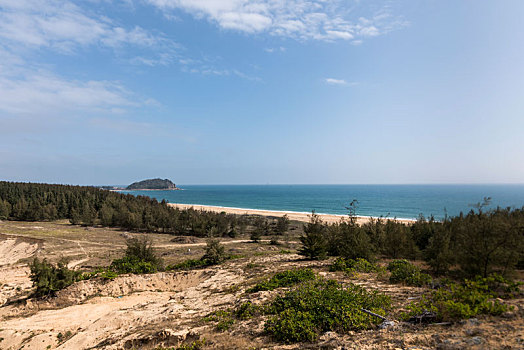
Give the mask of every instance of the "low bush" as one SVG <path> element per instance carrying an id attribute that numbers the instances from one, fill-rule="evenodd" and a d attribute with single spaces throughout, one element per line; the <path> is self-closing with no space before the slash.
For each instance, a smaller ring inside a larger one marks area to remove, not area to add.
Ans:
<path id="1" fill-rule="evenodd" d="M 45 258 L 41 261 L 36 257 L 30 265 L 30 269 L 31 273 L 30 277 L 36 290 L 35 290 L 34 295 L 38 297 L 50 295 L 54 295 L 59 290 L 63 289 L 77 281 L 83 278 L 81 272 L 69 269 L 65 261 L 60 261 L 56 265 L 49 263 Z"/>
<path id="2" fill-rule="evenodd" d="M 403 318 L 407 319 L 413 316 L 419 315 L 426 311 L 434 312 L 437 316 L 435 321 L 453 321 L 470 318 L 480 314 L 499 315 L 508 310 L 510 308 L 498 300 L 493 298 L 504 296 L 510 297 L 514 295 L 515 284 L 506 280 L 502 281 L 496 276 L 485 278 L 478 277 L 474 280 L 465 280 L 464 284 L 460 284 L 452 283 L 447 286 L 431 292 L 423 297 L 420 301 L 412 303 L 408 306 L 408 312 L 403 314 Z M 498 285 L 498 289 L 492 290 L 494 285 Z"/>
<path id="3" fill-rule="evenodd" d="M 267 307 L 264 305 L 260 305 L 254 304 L 250 301 L 246 301 L 248 302 L 243 303 L 234 310 L 234 316 L 238 319 L 244 320 L 252 318 L 252 317 L 264 314 L 267 312 Z"/>
<path id="4" fill-rule="evenodd" d="M 137 274 L 147 274 L 154 273 L 158 271 L 158 266 L 151 262 L 147 261 L 140 260 L 139 258 L 131 256 L 126 256 L 122 258 L 114 260 L 109 267 L 118 274 L 124 274 L 128 273 Z"/>
<path id="5" fill-rule="evenodd" d="M 283 287 L 287 287 L 306 281 L 313 280 L 315 277 L 315 273 L 311 269 L 305 268 L 300 269 L 296 269 L 280 272 L 276 274 L 268 280 L 257 284 L 253 287 L 247 290 L 248 293 L 252 293 L 260 291 L 268 291 L 273 290 L 277 288 Z"/>
<path id="6" fill-rule="evenodd" d="M 366 260 L 361 258 L 353 259 L 346 259 L 339 256 L 330 267 L 330 271 L 335 271 L 356 272 L 360 272 L 365 273 L 376 272 L 381 269 L 379 266 Z"/>
<path id="7" fill-rule="evenodd" d="M 206 251 L 204 255 L 201 259 L 207 262 L 207 265 L 217 265 L 228 259 L 228 255 L 225 253 L 225 249 L 224 245 L 220 244 L 220 241 L 216 239 L 210 239 L 207 243 Z"/>
<path id="8" fill-rule="evenodd" d="M 235 323 L 235 319 L 232 310 L 218 310 L 211 313 L 202 319 L 205 322 L 215 322 L 215 329 L 218 331 L 223 331 L 227 330 Z"/>
<path id="9" fill-rule="evenodd" d="M 198 259 L 187 259 L 180 263 L 179 263 L 172 265 L 168 265 L 165 269 L 169 271 L 172 270 L 188 270 L 196 268 L 209 266 L 207 261 L 206 260 Z"/>
<path id="10" fill-rule="evenodd" d="M 333 280 L 316 279 L 305 283 L 277 298 L 270 304 L 268 312 L 274 314 L 265 324 L 265 330 L 277 340 L 289 343 L 293 342 L 314 341 L 321 333 L 329 331 L 344 332 L 371 328 L 382 321 L 361 311 L 362 308 L 369 310 L 382 315 L 390 308 L 391 302 L 389 296 L 376 292 L 369 292 L 360 286 L 352 285 L 344 286 Z"/>
<path id="11" fill-rule="evenodd" d="M 387 268 L 391 273 L 390 280 L 391 283 L 403 283 L 407 285 L 416 286 L 422 286 L 426 285 L 431 284 L 432 280 L 430 275 L 421 272 L 420 268 L 419 268 L 406 260 L 402 259 L 403 260 L 395 260 L 390 263 Z"/>
<path id="12" fill-rule="evenodd" d="M 206 339 L 201 339 L 203 340 L 199 340 L 193 341 L 189 343 L 185 343 L 179 346 L 175 347 L 165 347 L 159 346 L 161 347 L 157 347 L 153 350 L 199 350 L 203 349 L 206 343 Z"/>
<path id="13" fill-rule="evenodd" d="M 137 239 L 133 238 L 126 241 L 127 247 L 124 257 L 113 261 L 109 267 L 118 274 L 130 273 L 139 274 L 144 274 L 153 273 L 163 269 L 163 260 L 157 257 L 154 253 L 151 241 L 146 239 Z"/>

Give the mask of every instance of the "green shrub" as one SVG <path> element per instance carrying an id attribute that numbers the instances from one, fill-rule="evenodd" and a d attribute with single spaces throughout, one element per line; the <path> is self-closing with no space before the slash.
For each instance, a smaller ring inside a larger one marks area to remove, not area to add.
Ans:
<path id="1" fill-rule="evenodd" d="M 356 220 L 351 220 L 348 222 L 342 222 L 336 225 L 338 228 L 338 250 L 341 256 L 345 257 L 347 259 L 355 259 L 362 258 L 368 260 L 373 260 L 375 255 L 375 248 L 364 228 L 356 224 Z"/>
<path id="2" fill-rule="evenodd" d="M 302 245 L 298 253 L 299 254 L 311 260 L 321 260 L 327 258 L 328 243 L 325 236 L 326 226 L 318 215 L 313 212 L 310 219 L 310 222 L 304 225 L 304 235 L 300 236 L 300 240 Z"/>
<path id="3" fill-rule="evenodd" d="M 379 266 L 366 260 L 361 258 L 353 259 L 345 259 L 339 256 L 330 267 L 330 271 L 349 271 L 347 270 L 358 272 L 366 273 L 375 272 L 379 270 Z"/>
<path id="4" fill-rule="evenodd" d="M 476 284 L 474 285 L 483 286 L 482 288 L 487 290 L 497 297 L 505 299 L 519 297 L 522 293 L 521 286 L 524 284 L 521 282 L 515 282 L 505 278 L 499 274 L 492 274 L 485 278 L 478 276 L 470 282 Z"/>
<path id="5" fill-rule="evenodd" d="M 428 274 L 422 273 L 420 269 L 416 266 L 406 260 L 395 260 L 388 265 L 387 269 L 391 272 L 390 281 L 392 283 L 403 283 L 407 285 L 417 286 L 421 286 L 431 284 L 432 280 Z"/>
<path id="6" fill-rule="evenodd" d="M 271 334 L 277 339 L 286 343 L 299 342 L 314 342 L 318 336 L 317 329 L 314 316 L 310 313 L 306 311 L 298 311 L 291 309 L 285 309 L 276 316 L 270 319 L 265 325 L 265 330 Z"/>
<path id="7" fill-rule="evenodd" d="M 204 255 L 201 259 L 207 262 L 207 265 L 217 265 L 225 261 L 228 257 L 225 251 L 225 247 L 221 244 L 219 240 L 215 239 L 209 239 L 207 243 L 206 251 Z"/>
<path id="8" fill-rule="evenodd" d="M 127 248 L 123 258 L 114 260 L 111 264 L 110 268 L 114 271 L 120 274 L 126 273 L 143 274 L 153 273 L 163 269 L 163 261 L 155 255 L 153 249 L 151 241 L 147 239 L 139 239 L 134 238 L 126 240 Z"/>
<path id="9" fill-rule="evenodd" d="M 153 350 L 202 350 L 206 343 L 206 342 L 205 338 L 201 340 L 197 340 L 190 343 L 186 343 L 176 347 L 165 347 L 159 346 L 161 347 L 157 347 Z"/>
<path id="10" fill-rule="evenodd" d="M 268 291 L 273 290 L 277 288 L 283 287 L 287 287 L 306 281 L 313 280 L 315 277 L 315 273 L 311 269 L 305 268 L 300 269 L 296 269 L 280 272 L 276 274 L 268 280 L 257 284 L 253 287 L 247 290 L 248 293 L 252 293 L 260 291 Z"/>
<path id="11" fill-rule="evenodd" d="M 105 280 L 111 280 L 117 277 L 118 275 L 116 272 L 110 269 L 106 269 L 104 270 L 98 274 L 99 277 Z"/>
<path id="12" fill-rule="evenodd" d="M 337 257 L 332 265 L 330 265 L 329 270 L 333 272 L 336 271 L 344 271 L 348 268 L 346 259 L 342 257 Z"/>
<path id="13" fill-rule="evenodd" d="M 202 320 L 205 322 L 215 322 L 215 329 L 218 331 L 224 331 L 229 329 L 235 322 L 235 320 L 233 316 L 233 312 L 230 310 L 218 310 L 211 313 Z"/>
<path id="14" fill-rule="evenodd" d="M 184 261 L 183 262 L 172 265 L 168 265 L 165 270 L 187 270 L 200 267 L 204 267 L 208 266 L 208 262 L 206 260 L 198 259 L 188 259 Z"/>
<path id="15" fill-rule="evenodd" d="M 36 257 L 30 265 L 30 269 L 31 273 L 30 277 L 33 283 L 33 286 L 36 287 L 35 296 L 39 296 L 54 295 L 59 290 L 63 289 L 82 278 L 82 273 L 78 271 L 70 270 L 65 262 L 66 261 L 61 261 L 54 265 L 50 263 L 45 259 L 41 261 Z"/>
<path id="16" fill-rule="evenodd" d="M 250 301 L 248 301 L 238 306 L 234 311 L 234 316 L 238 319 L 244 320 L 249 319 L 255 316 L 263 314 L 266 312 L 265 307 L 260 305 L 254 304 Z"/>
<path id="17" fill-rule="evenodd" d="M 283 296 L 278 296 L 270 305 L 269 312 L 275 315 L 266 322 L 265 330 L 278 340 L 286 342 L 314 341 L 320 333 L 329 331 L 344 332 L 355 330 L 367 329 L 379 323 L 380 319 L 371 316 L 361 311 L 362 308 L 384 315 L 386 310 L 390 308 L 391 301 L 388 296 L 375 292 L 368 292 L 362 287 L 351 284 L 346 287 L 333 280 L 317 279 L 305 283 L 288 292 Z"/>
<path id="18" fill-rule="evenodd" d="M 136 274 L 147 274 L 154 273 L 158 271 L 158 267 L 154 263 L 146 261 L 140 260 L 139 258 L 130 256 L 126 256 L 122 258 L 114 260 L 111 264 L 110 268 L 119 274 L 131 273 Z"/>
<path id="19" fill-rule="evenodd" d="M 412 316 L 419 315 L 426 311 L 431 311 L 437 314 L 437 321 L 453 321 L 470 318 L 480 314 L 499 315 L 508 310 L 508 306 L 493 298 L 500 296 L 512 296 L 512 293 L 506 294 L 509 290 L 514 290 L 514 284 L 497 282 L 497 277 L 479 278 L 472 280 L 465 280 L 464 284 L 458 284 L 452 283 L 446 287 L 443 287 L 431 292 L 423 297 L 421 301 L 411 303 L 408 307 L 409 312 L 403 314 L 403 318 L 408 318 Z M 496 284 L 499 284 L 498 292 L 490 288 Z"/>

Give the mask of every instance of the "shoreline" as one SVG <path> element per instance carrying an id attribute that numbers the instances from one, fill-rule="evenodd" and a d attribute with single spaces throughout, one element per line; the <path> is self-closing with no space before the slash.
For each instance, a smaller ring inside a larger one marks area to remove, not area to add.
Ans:
<path id="1" fill-rule="evenodd" d="M 194 204 L 168 203 L 169 206 L 180 209 L 191 209 L 218 212 L 225 212 L 228 214 L 245 215 L 243 214 L 252 215 L 259 215 L 269 217 L 280 217 L 287 215 L 291 221 L 309 222 L 311 214 L 306 212 L 284 211 L 259 209 L 241 208 L 217 206 Z M 339 222 L 343 219 L 349 217 L 346 215 L 334 214 L 316 213 L 323 221 L 330 224 Z M 367 216 L 357 216 L 357 224 L 363 224 L 368 222 L 372 219 L 378 219 L 377 217 Z M 393 221 L 409 224 L 415 222 L 415 219 L 399 218 L 389 218 L 385 220 L 395 220 Z"/>

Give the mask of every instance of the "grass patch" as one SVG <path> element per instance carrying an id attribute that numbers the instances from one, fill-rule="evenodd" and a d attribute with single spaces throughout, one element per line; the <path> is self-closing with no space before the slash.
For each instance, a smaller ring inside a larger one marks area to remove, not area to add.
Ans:
<path id="1" fill-rule="evenodd" d="M 257 284 L 245 292 L 252 293 L 260 291 L 270 291 L 282 287 L 287 287 L 306 281 L 312 280 L 315 278 L 315 274 L 312 269 L 304 268 L 300 269 L 294 269 L 281 272 L 276 274 L 268 280 Z"/>
<path id="2" fill-rule="evenodd" d="M 269 307 L 269 312 L 275 314 L 265 323 L 265 330 L 277 340 L 288 343 L 297 342 L 311 342 L 316 340 L 321 333 L 331 331 L 343 333 L 352 330 L 370 329 L 381 321 L 359 310 L 363 308 L 384 316 L 386 310 L 390 308 L 391 302 L 389 296 L 376 292 L 368 292 L 364 288 L 351 284 L 346 287 L 333 280 L 317 279 L 305 283 L 275 299 Z"/>

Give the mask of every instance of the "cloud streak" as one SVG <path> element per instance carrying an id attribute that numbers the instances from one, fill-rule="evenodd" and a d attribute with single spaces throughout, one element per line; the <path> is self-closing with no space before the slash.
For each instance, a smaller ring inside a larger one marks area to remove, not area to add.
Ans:
<path id="1" fill-rule="evenodd" d="M 23 114 L 60 113 L 66 111 L 99 111 L 114 113 L 122 113 L 125 108 L 147 104 L 147 101 L 142 101 L 117 82 L 105 81 L 89 81 L 69 80 L 58 76 L 48 71 L 25 70 L 23 77 L 15 79 L 0 74 L 0 110 L 14 114 Z"/>
<path id="2" fill-rule="evenodd" d="M 342 79 L 326 78 L 325 81 L 326 84 L 331 85 L 335 85 L 344 86 L 348 85 L 348 83 L 347 81 Z"/>
<path id="3" fill-rule="evenodd" d="M 358 12 L 357 1 L 352 5 L 348 5 L 349 1 L 333 0 L 289 0 L 283 1 L 269 0 L 143 0 L 160 9 L 169 15 L 177 11 L 184 11 L 200 19 L 205 19 L 223 29 L 238 31 L 250 34 L 267 33 L 275 36 L 291 38 L 302 40 L 316 40 L 331 41 L 344 40 L 348 41 L 355 40 L 360 41 L 364 38 L 380 35 L 405 25 L 404 21 L 395 18 L 386 11 L 386 6 L 366 18 L 362 16 L 355 18 L 354 12 Z"/>
<path id="4" fill-rule="evenodd" d="M 69 1 L 63 0 L 3 0 L 0 4 L 0 38 L 5 45 L 11 48 L 46 48 L 65 53 L 73 53 L 78 48 L 96 45 L 104 47 L 117 48 L 127 45 L 144 48 L 163 50 L 172 50 L 176 49 L 176 44 L 162 35 L 149 32 L 138 26 L 127 28 L 120 26 L 107 17 L 92 13 Z"/>

